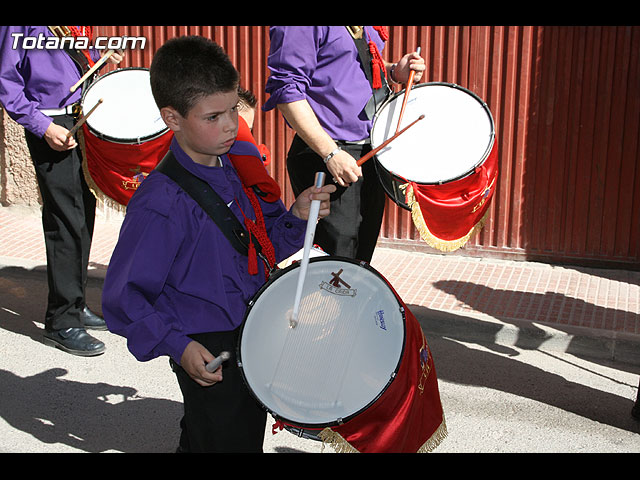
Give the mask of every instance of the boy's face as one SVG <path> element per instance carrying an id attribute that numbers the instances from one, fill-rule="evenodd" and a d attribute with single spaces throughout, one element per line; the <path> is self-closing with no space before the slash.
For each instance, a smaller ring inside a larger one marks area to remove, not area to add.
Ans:
<path id="1" fill-rule="evenodd" d="M 236 139 L 238 131 L 238 95 L 236 90 L 226 93 L 218 93 L 204 97 L 197 102 L 189 112 L 186 117 L 182 117 L 176 110 L 171 107 L 162 108 L 161 112 L 163 119 L 169 128 L 174 131 L 177 140 L 181 147 L 195 162 L 209 166 L 218 166 L 218 157 L 228 151 Z"/>

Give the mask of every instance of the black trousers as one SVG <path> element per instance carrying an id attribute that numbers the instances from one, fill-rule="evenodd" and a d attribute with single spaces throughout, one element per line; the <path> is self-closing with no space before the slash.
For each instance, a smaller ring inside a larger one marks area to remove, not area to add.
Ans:
<path id="1" fill-rule="evenodd" d="M 239 330 L 228 332 L 217 332 L 193 335 L 189 336 L 204 345 L 215 357 L 222 351 L 228 351 L 232 357 L 222 364 L 223 381 L 207 387 L 200 386 L 176 363 L 171 359 L 171 365 L 177 377 L 184 401 L 184 415 L 180 423 L 182 429 L 178 451 L 185 453 L 262 453 L 266 422 L 266 411 L 251 394 L 243 379 L 242 374 L 237 365 L 236 353 Z"/>
<path id="2" fill-rule="evenodd" d="M 346 188 L 337 186 L 337 191 L 331 196 L 331 214 L 319 221 L 315 233 L 314 242 L 329 254 L 370 262 L 374 251 L 381 226 L 385 204 L 385 193 L 378 179 L 373 160 L 369 160 L 362 166 L 363 176 L 355 183 Z M 327 174 L 326 183 L 332 182 L 332 177 L 321 157 L 308 147 L 300 137 L 295 136 L 287 156 L 287 168 L 293 191 L 296 197 L 305 189 L 313 185 L 316 172 L 323 171 Z M 336 142 L 357 160 L 371 150 L 370 145 L 347 144 L 343 142 Z"/>
<path id="3" fill-rule="evenodd" d="M 85 289 L 89 256 L 94 227 L 96 200 L 86 184 L 82 169 L 82 153 L 79 146 L 70 151 L 58 152 L 50 148 L 44 140 L 25 130 L 25 137 L 31 155 L 42 200 L 42 218 L 47 258 L 48 298 L 45 316 L 45 329 L 52 330 L 83 326 L 78 315 L 85 305 Z M 70 129 L 74 123 L 74 118 L 68 115 L 54 116 L 54 122 Z"/>

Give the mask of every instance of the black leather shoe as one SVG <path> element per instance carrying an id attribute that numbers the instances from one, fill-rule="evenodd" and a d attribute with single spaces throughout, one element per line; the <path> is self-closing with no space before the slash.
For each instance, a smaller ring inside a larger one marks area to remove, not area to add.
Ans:
<path id="1" fill-rule="evenodd" d="M 86 329 L 97 330 L 107 330 L 107 326 L 104 319 L 93 312 L 86 306 L 80 313 L 80 319 L 82 323 Z"/>
<path id="2" fill-rule="evenodd" d="M 81 356 L 93 356 L 103 354 L 106 348 L 104 343 L 91 336 L 82 328 L 69 328 L 65 329 L 52 331 L 45 331 L 44 336 L 44 344 L 58 348 L 68 353 Z"/>

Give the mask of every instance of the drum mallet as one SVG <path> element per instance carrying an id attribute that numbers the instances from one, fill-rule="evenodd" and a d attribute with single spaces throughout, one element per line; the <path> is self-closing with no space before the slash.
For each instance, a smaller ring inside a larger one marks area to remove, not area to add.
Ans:
<path id="1" fill-rule="evenodd" d="M 72 86 L 70 88 L 70 92 L 72 93 L 89 77 L 99 68 L 100 68 L 105 61 L 116 51 L 112 50 L 108 50 L 82 77 Z"/>
<path id="2" fill-rule="evenodd" d="M 399 130 L 404 113 L 405 109 L 408 99 L 409 93 L 413 85 L 415 74 L 415 70 L 411 70 L 409 76 L 408 82 L 406 86 L 400 113 L 396 130 L 396 134 Z M 421 48 L 417 46 L 416 53 L 420 55 Z"/>
<path id="3" fill-rule="evenodd" d="M 211 373 L 218 369 L 218 368 L 222 363 L 230 358 L 230 353 L 226 351 L 222 351 L 212 362 L 209 362 L 205 367 L 207 371 Z"/>
<path id="4" fill-rule="evenodd" d="M 91 110 L 78 121 L 67 134 L 66 137 L 67 139 L 74 135 L 75 133 L 79 128 L 86 120 L 95 110 L 103 101 L 102 97 L 101 99 L 97 100 L 99 101 L 91 108 Z"/>
<path id="5" fill-rule="evenodd" d="M 302 292 L 310 255 L 310 250 L 313 243 L 321 201 L 319 200 L 314 200 L 311 202 L 304 243 L 303 254 L 300 265 L 300 270 L 292 314 L 289 323 L 289 328 L 295 328 L 297 323 Z M 322 188 L 325 180 L 325 172 L 317 172 L 315 178 L 314 184 L 316 188 Z"/>
<path id="6" fill-rule="evenodd" d="M 394 140 L 407 130 L 425 117 L 425 115 L 423 114 L 406 127 L 395 134 L 380 145 L 369 152 L 362 157 L 356 162 L 359 167 L 376 154 Z"/>

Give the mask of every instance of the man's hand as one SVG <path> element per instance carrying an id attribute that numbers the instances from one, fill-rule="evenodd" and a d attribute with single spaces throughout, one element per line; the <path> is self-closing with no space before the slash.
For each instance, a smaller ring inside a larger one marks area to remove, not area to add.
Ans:
<path id="1" fill-rule="evenodd" d="M 62 151 L 70 150 L 76 147 L 77 143 L 73 137 L 66 138 L 69 132 L 66 128 L 52 122 L 44 133 L 44 138 L 48 144 L 53 150 Z"/>
<path id="2" fill-rule="evenodd" d="M 426 69 L 425 61 L 417 52 L 413 52 L 403 56 L 397 65 L 394 71 L 393 80 L 400 83 L 407 83 L 411 70 L 415 71 L 414 82 L 419 83 Z"/>
<path id="3" fill-rule="evenodd" d="M 107 62 L 112 64 L 117 65 L 123 60 L 125 55 L 123 50 L 119 49 L 121 50 L 115 50 L 113 54 L 107 59 Z"/>
<path id="4" fill-rule="evenodd" d="M 335 182 L 342 187 L 346 187 L 353 183 L 357 182 L 362 175 L 362 171 L 361 167 L 357 165 L 356 159 L 348 153 L 342 150 L 341 150 L 331 158 L 330 158 L 326 165 Z"/>

